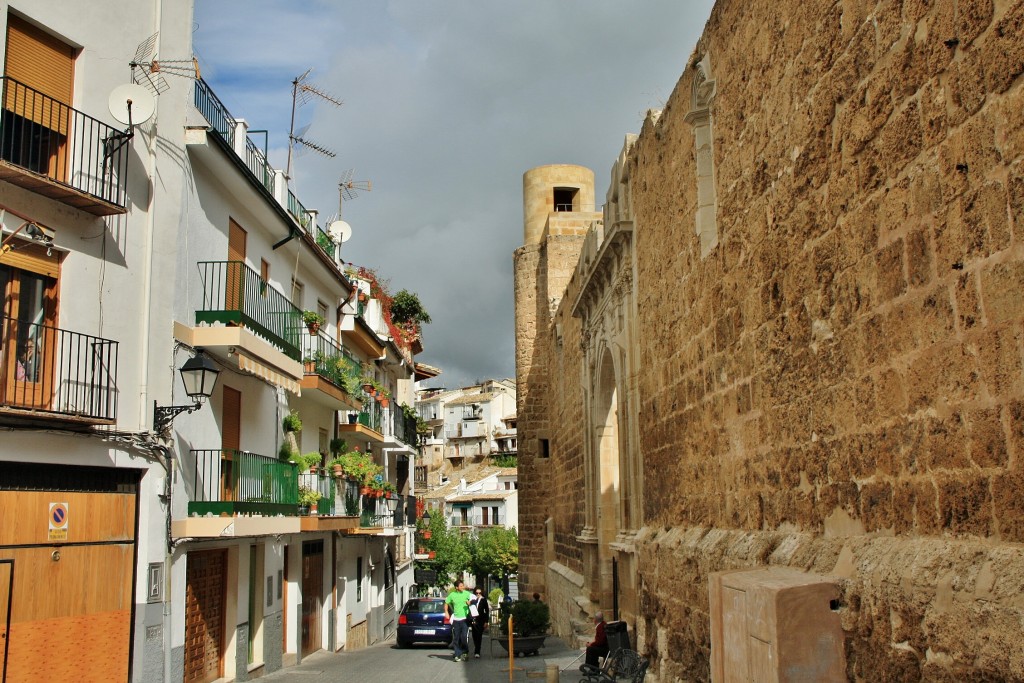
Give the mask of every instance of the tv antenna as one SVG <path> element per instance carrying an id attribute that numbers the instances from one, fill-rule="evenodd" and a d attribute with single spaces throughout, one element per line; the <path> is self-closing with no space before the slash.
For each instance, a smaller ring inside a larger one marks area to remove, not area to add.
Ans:
<path id="1" fill-rule="evenodd" d="M 358 196 L 357 191 L 372 191 L 372 181 L 353 181 L 354 169 L 350 169 L 343 172 L 339 180 L 339 201 L 337 218 L 329 222 L 328 233 L 339 245 L 352 237 L 352 226 L 342 219 L 342 209 L 344 200 L 355 200 Z"/>
<path id="2" fill-rule="evenodd" d="M 200 79 L 200 70 L 198 62 L 195 57 L 176 59 L 158 59 L 155 50 L 159 32 L 156 32 L 139 44 L 134 57 L 130 63 L 133 83 L 144 86 L 154 96 L 158 96 L 170 87 L 163 75 L 195 79 Z"/>
<path id="3" fill-rule="evenodd" d="M 322 155 L 332 158 L 336 156 L 334 152 L 313 141 L 308 140 L 303 137 L 308 126 L 303 127 L 300 131 L 295 131 L 295 116 L 297 107 L 305 104 L 315 97 L 328 102 L 336 107 L 341 107 L 343 102 L 315 85 L 306 81 L 313 68 L 311 68 L 293 80 L 293 101 L 292 106 L 286 176 L 291 178 L 293 152 L 295 145 L 298 144 Z"/>

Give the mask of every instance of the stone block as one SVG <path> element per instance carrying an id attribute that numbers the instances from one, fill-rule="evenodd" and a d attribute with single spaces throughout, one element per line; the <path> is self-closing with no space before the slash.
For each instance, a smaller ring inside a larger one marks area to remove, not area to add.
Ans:
<path id="1" fill-rule="evenodd" d="M 720 683 L 756 680 L 774 683 L 806 681 L 845 681 L 844 640 L 839 618 L 832 608 L 840 593 L 834 579 L 778 567 L 753 570 L 712 573 L 709 578 L 709 596 L 711 655 L 711 680 Z"/>

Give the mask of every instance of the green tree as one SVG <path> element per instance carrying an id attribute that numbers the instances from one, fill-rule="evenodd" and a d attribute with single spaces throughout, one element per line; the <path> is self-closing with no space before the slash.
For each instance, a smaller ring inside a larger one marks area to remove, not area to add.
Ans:
<path id="1" fill-rule="evenodd" d="M 427 324 L 431 323 L 431 318 L 416 295 L 403 288 L 392 298 L 390 310 L 392 321 L 397 324 L 413 322 L 419 324 Z"/>
<path id="2" fill-rule="evenodd" d="M 437 581 L 439 586 L 447 587 L 453 584 L 456 577 L 469 569 L 472 560 L 467 541 L 458 531 L 449 528 L 443 514 L 432 511 L 428 528 L 431 532 L 431 538 L 424 541 L 424 545 L 427 549 L 435 552 L 435 559 L 426 563 L 437 572 Z"/>
<path id="3" fill-rule="evenodd" d="M 515 528 L 494 527 L 483 531 L 476 538 L 470 546 L 472 557 L 472 569 L 476 577 L 494 575 L 503 579 L 518 570 L 519 549 L 518 544 L 518 534 Z"/>

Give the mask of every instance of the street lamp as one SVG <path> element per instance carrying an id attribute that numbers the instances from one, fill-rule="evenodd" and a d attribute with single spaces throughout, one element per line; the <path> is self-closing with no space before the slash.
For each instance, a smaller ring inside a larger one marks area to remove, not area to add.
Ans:
<path id="1" fill-rule="evenodd" d="M 421 518 L 425 525 L 429 526 L 431 520 L 431 516 L 429 510 L 430 509 L 425 509 L 423 514 Z"/>
<path id="2" fill-rule="evenodd" d="M 386 505 L 390 513 L 394 514 L 397 509 L 399 501 L 397 496 L 392 495 L 385 499 Z"/>
<path id="3" fill-rule="evenodd" d="M 153 430 L 158 433 L 162 433 L 167 430 L 175 417 L 183 412 L 192 412 L 201 408 L 204 401 L 212 396 L 220 370 L 205 354 L 199 353 L 184 363 L 180 369 L 180 373 L 186 394 L 196 402 L 190 405 L 166 406 L 161 408 L 154 400 Z"/>

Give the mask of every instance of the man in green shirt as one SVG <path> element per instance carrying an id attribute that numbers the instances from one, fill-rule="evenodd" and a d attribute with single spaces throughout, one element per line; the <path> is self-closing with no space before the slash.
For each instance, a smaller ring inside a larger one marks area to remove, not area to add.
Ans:
<path id="1" fill-rule="evenodd" d="M 445 602 L 445 616 L 451 621 L 454 650 L 454 661 L 466 661 L 468 657 L 468 623 L 469 603 L 472 598 L 472 594 L 466 590 L 463 580 L 458 580 L 454 590 L 449 593 Z"/>

